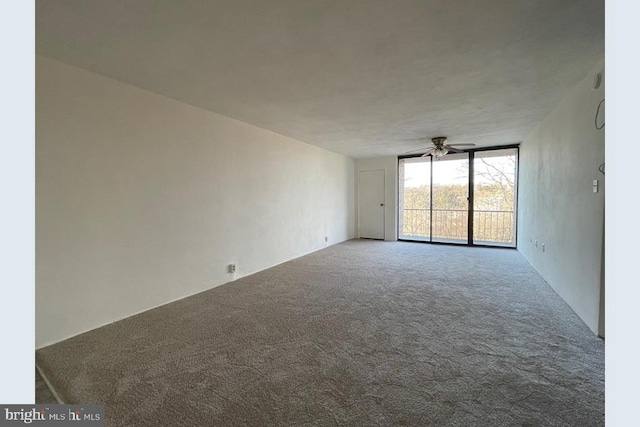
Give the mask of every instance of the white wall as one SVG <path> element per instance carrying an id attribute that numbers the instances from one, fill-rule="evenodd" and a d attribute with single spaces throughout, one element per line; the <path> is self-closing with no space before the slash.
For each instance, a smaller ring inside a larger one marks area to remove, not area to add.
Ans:
<path id="1" fill-rule="evenodd" d="M 600 305 L 604 212 L 604 176 L 597 168 L 604 162 L 605 132 L 595 128 L 594 120 L 598 103 L 604 96 L 604 81 L 598 90 L 592 89 L 594 77 L 600 71 L 604 72 L 604 64 L 600 63 L 574 89 L 525 139 L 521 145 L 520 154 L 518 235 L 518 249 L 553 288 L 563 298 L 594 332 L 598 332 Z M 592 180 L 599 180 L 601 190 L 597 193 L 592 193 Z M 538 239 L 538 248 L 533 244 Z"/>
<path id="2" fill-rule="evenodd" d="M 360 171 L 381 169 L 385 171 L 385 224 L 384 228 L 386 241 L 393 241 L 397 240 L 397 222 L 398 202 L 397 198 L 398 160 L 394 155 L 389 157 L 366 159 L 359 159 L 355 161 L 356 177 L 356 190 L 358 176 Z M 357 191 L 356 194 L 356 218 L 358 218 L 357 205 Z"/>
<path id="3" fill-rule="evenodd" d="M 36 347 L 39 348 L 130 315 L 181 298 L 336 243 L 355 237 L 355 171 L 352 159 L 91 73 L 38 55 L 36 73 Z M 226 265 L 237 262 L 237 274 L 227 274 Z"/>

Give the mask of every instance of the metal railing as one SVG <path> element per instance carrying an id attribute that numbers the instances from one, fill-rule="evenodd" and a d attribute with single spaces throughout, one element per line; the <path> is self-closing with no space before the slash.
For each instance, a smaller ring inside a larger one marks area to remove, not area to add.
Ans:
<path id="1" fill-rule="evenodd" d="M 468 210 L 434 209 L 431 216 L 429 209 L 403 209 L 403 214 L 401 232 L 401 237 L 424 239 L 429 239 L 431 232 L 434 239 L 447 240 L 461 240 L 466 241 L 468 237 Z M 480 241 L 494 243 L 514 244 L 515 240 L 514 211 L 476 210 L 474 214 L 474 241 Z"/>

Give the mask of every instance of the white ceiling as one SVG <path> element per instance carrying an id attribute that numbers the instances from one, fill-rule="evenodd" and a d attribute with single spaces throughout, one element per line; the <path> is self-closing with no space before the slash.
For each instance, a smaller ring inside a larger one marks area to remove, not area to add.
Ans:
<path id="1" fill-rule="evenodd" d="M 472 142 L 482 146 L 521 142 L 526 135 L 604 56 L 604 0 L 188 0 L 36 0 L 36 49 L 37 53 L 324 148 L 356 158 L 401 154 L 425 144 L 414 139 L 444 135 L 452 142 Z"/>

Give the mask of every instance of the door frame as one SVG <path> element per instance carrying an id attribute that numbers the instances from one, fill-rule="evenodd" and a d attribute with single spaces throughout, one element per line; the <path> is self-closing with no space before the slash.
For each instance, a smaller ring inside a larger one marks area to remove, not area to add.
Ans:
<path id="1" fill-rule="evenodd" d="M 520 144 L 509 144 L 509 145 L 485 147 L 481 147 L 474 149 L 470 149 L 460 150 L 468 154 L 469 158 L 469 188 L 468 196 L 469 200 L 468 207 L 469 212 L 468 217 L 468 235 L 467 243 L 434 242 L 430 236 L 429 241 L 422 240 L 408 239 L 400 238 L 401 233 L 399 229 L 400 207 L 399 196 L 396 201 L 398 216 L 398 221 L 396 221 L 396 227 L 398 230 L 398 240 L 402 241 L 433 244 L 463 246 L 484 247 L 500 249 L 517 249 L 518 213 L 519 183 L 520 182 L 519 175 L 519 163 L 520 159 L 519 154 L 519 150 Z M 516 179 L 515 188 L 516 195 L 515 206 L 514 229 L 514 246 L 509 246 L 489 245 L 473 243 L 473 237 L 474 183 L 473 162 L 475 152 L 502 150 L 500 149 L 516 149 L 516 168 L 515 175 Z M 398 163 L 401 159 L 416 158 L 423 155 L 419 153 L 417 154 L 398 156 Z M 398 166 L 397 193 L 399 195 L 400 178 Z M 432 163 L 433 161 L 433 156 L 429 156 Z M 433 173 L 431 167 L 431 174 Z"/>

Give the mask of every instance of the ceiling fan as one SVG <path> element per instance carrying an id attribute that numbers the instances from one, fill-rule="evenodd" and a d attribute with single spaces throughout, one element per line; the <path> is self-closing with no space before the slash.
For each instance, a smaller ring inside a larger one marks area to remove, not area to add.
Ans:
<path id="1" fill-rule="evenodd" d="M 426 157 L 432 155 L 437 158 L 439 158 L 445 155 L 450 152 L 458 153 L 463 152 L 460 148 L 467 147 L 472 147 L 476 145 L 472 143 L 465 143 L 447 144 L 447 137 L 440 137 L 435 137 L 431 139 L 433 146 L 427 148 L 427 151 L 420 157 Z M 422 147 L 421 149 L 410 151 L 404 154 L 407 154 L 413 152 L 425 150 Z"/>

